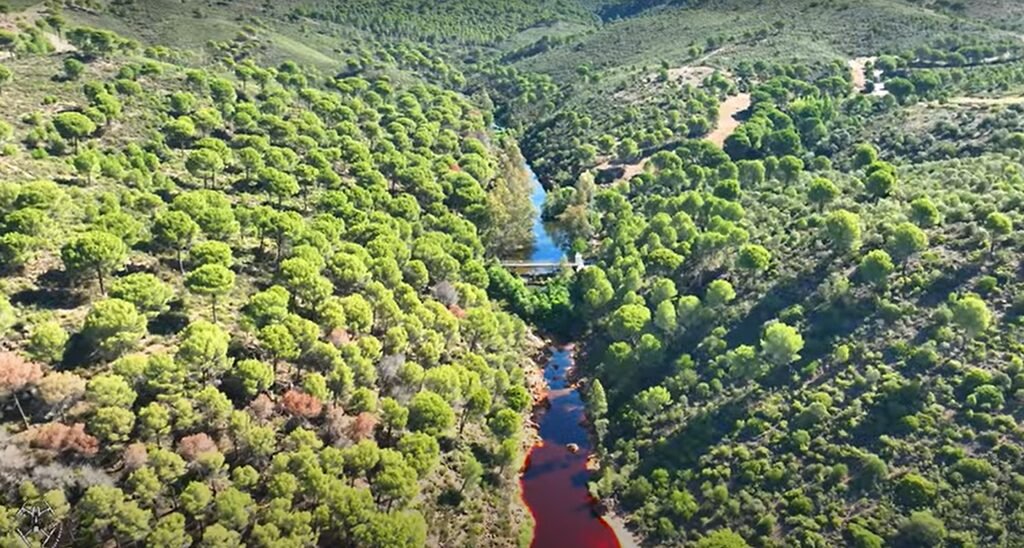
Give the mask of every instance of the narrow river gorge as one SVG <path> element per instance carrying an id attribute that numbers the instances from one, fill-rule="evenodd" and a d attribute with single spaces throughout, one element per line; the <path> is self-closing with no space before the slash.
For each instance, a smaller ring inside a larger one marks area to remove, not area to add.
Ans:
<path id="1" fill-rule="evenodd" d="M 596 513 L 597 502 L 589 494 L 587 487 L 590 475 L 586 465 L 592 449 L 586 424 L 582 396 L 570 380 L 575 351 L 571 343 L 550 343 L 538 365 L 543 365 L 543 376 L 547 386 L 546 401 L 535 410 L 540 440 L 530 451 L 521 478 L 523 498 L 536 523 L 532 548 L 560 547 L 618 547 L 622 545 L 610 525 Z M 557 261 L 565 254 L 555 242 L 552 232 L 553 227 L 542 222 L 540 214 L 546 191 L 527 164 L 532 186 L 531 197 L 538 213 L 533 225 L 535 244 L 525 258 L 540 261 Z"/>

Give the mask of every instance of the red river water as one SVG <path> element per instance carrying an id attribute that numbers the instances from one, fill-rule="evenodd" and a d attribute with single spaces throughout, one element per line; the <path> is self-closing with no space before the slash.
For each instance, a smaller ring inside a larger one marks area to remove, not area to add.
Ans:
<path id="1" fill-rule="evenodd" d="M 596 501 L 588 494 L 587 483 L 590 477 L 586 464 L 591 448 L 587 431 L 581 423 L 584 419 L 584 405 L 579 392 L 570 385 L 567 375 L 573 364 L 572 347 L 551 347 L 550 356 L 544 370 L 544 376 L 549 386 L 548 399 L 550 407 L 540 410 L 538 420 L 541 443 L 534 447 L 528 455 L 525 470 L 521 478 L 523 497 L 537 524 L 531 548 L 620 548 L 619 543 L 613 530 L 595 511 Z M 567 448 L 567 444 L 576 444 L 580 449 L 574 453 Z"/>

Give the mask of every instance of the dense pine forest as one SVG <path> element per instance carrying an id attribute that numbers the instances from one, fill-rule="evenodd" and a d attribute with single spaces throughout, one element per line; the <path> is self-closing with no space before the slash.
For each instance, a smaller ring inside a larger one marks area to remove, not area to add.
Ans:
<path id="1" fill-rule="evenodd" d="M 0 0 L 0 537 L 4 546 L 414 547 L 561 546 L 534 533 L 539 517 L 522 496 L 532 448 L 548 445 L 536 422 L 552 404 L 541 374 L 546 346 L 572 343 L 571 388 L 582 394 L 594 454 L 567 488 L 586 489 L 623 546 L 770 547 L 1024 547 L 1024 340 L 1024 128 L 1024 7 L 1011 0 L 688 0 L 359 0 Z M 580 263 L 537 274 L 502 262 L 525 256 L 541 228 Z M 530 202 L 534 172 L 547 193 L 541 208 Z"/>

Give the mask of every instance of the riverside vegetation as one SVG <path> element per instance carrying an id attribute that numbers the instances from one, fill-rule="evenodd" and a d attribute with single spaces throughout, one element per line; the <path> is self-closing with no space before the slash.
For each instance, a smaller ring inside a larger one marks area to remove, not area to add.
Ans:
<path id="1" fill-rule="evenodd" d="M 577 370 L 600 466 L 589 481 L 590 494 L 622 516 L 640 543 L 653 546 L 1016 546 L 1024 543 L 1022 292 L 1023 123 L 1024 13 L 1014 2 L 615 1 L 611 0 L 400 2 L 82 1 L 38 4 L 16 0 L 0 13 L 0 389 L 3 405 L 1 534 L 15 542 L 22 507 L 48 507 L 74 545 L 279 546 L 527 546 L 534 534 L 515 479 L 530 438 L 532 331 L 577 341 Z M 589 266 L 533 286 L 498 264 L 528 242 L 534 213 L 523 155 L 549 189 L 542 216 L 557 223 L 564 251 L 583 253 Z M 721 146 L 704 139 L 720 124 L 719 108 L 751 102 Z M 849 68 L 864 66 L 863 89 Z"/>

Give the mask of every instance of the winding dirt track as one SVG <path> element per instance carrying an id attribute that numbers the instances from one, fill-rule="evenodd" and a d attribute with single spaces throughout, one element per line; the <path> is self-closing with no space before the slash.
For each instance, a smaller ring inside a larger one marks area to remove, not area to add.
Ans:
<path id="1" fill-rule="evenodd" d="M 996 105 L 1007 105 L 1020 104 L 1024 103 L 1024 97 L 1020 96 L 988 97 L 980 97 L 962 96 L 949 99 L 949 103 L 961 105 L 979 105 L 983 106 Z"/>
<path id="2" fill-rule="evenodd" d="M 750 94 L 745 93 L 729 97 L 720 104 L 715 129 L 705 138 L 721 147 L 726 139 L 738 128 L 741 122 L 736 119 L 736 115 L 750 108 L 752 102 Z M 644 158 L 634 163 L 626 164 L 618 164 L 607 160 L 595 166 L 595 170 L 602 171 L 616 167 L 621 168 L 623 172 L 618 180 L 628 180 L 644 171 L 649 158 Z"/>

